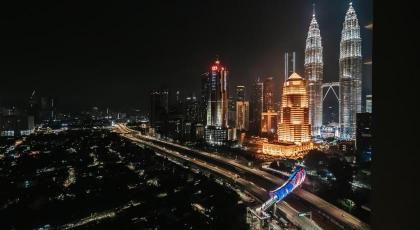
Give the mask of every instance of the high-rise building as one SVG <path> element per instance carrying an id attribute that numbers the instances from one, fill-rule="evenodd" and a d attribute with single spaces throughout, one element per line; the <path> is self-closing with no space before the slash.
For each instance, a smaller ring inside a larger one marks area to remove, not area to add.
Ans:
<path id="1" fill-rule="evenodd" d="M 156 128 L 160 131 L 164 131 L 161 129 L 164 127 L 164 123 L 167 121 L 169 109 L 169 103 L 168 90 L 155 90 L 157 91 L 152 91 L 150 95 L 150 123 L 152 127 Z"/>
<path id="2" fill-rule="evenodd" d="M 284 82 L 286 82 L 289 76 L 295 72 L 296 72 L 296 53 L 294 52 L 286 52 L 284 56 L 284 62 L 285 60 L 284 69 Z"/>
<path id="3" fill-rule="evenodd" d="M 340 104 L 339 121 L 341 138 L 346 139 L 355 139 L 356 118 L 356 114 L 361 112 L 362 88 L 362 60 L 361 45 L 360 28 L 355 10 L 350 2 L 349 8 L 346 14 L 341 37 L 340 48 L 339 71 L 340 93 Z"/>
<path id="4" fill-rule="evenodd" d="M 245 86 L 237 86 L 236 89 L 236 126 L 234 127 L 240 131 L 248 131 L 249 129 L 249 102 L 245 100 Z"/>
<path id="5" fill-rule="evenodd" d="M 314 10 L 309 28 L 308 35 L 306 40 L 305 55 L 305 61 L 304 65 L 305 71 L 305 76 L 307 81 L 308 87 L 307 86 L 309 97 L 309 121 L 311 125 L 312 129 L 312 135 L 319 137 L 322 124 L 322 117 L 323 113 L 322 108 L 322 99 L 323 95 L 322 91 L 323 75 L 323 59 L 322 55 L 323 49 L 321 39 L 319 26 L 316 19 Z"/>
<path id="6" fill-rule="evenodd" d="M 278 138 L 279 142 L 282 142 L 299 144 L 311 141 L 311 126 L 309 123 L 309 119 L 308 96 L 306 88 L 306 81 L 300 76 L 296 73 L 293 73 L 284 84 L 283 89 L 281 110 L 280 113 L 280 121 L 278 127 Z"/>
<path id="7" fill-rule="evenodd" d="M 192 95 L 185 98 L 185 108 L 184 106 L 185 112 L 185 120 L 192 123 L 198 123 L 199 121 L 199 104 L 195 95 L 196 94 L 192 94 Z"/>
<path id="8" fill-rule="evenodd" d="M 357 115 L 356 128 L 357 126 L 356 133 L 356 150 L 358 154 L 359 158 L 359 160 L 363 162 L 370 161 L 371 161 L 372 155 L 372 114 L 370 113 L 358 113 Z"/>
<path id="9" fill-rule="evenodd" d="M 236 101 L 245 101 L 245 86 L 237 86 L 236 89 Z"/>
<path id="10" fill-rule="evenodd" d="M 366 113 L 372 113 L 372 95 L 366 95 Z"/>
<path id="11" fill-rule="evenodd" d="M 231 127 L 235 127 L 236 125 L 236 101 L 234 97 L 233 96 L 229 96 L 228 103 L 228 126 Z"/>
<path id="12" fill-rule="evenodd" d="M 199 112 L 199 122 L 204 125 L 206 124 L 207 120 L 207 108 L 208 100 L 210 85 L 210 74 L 207 72 L 201 75 L 201 94 L 199 102 L 200 111 Z"/>
<path id="13" fill-rule="evenodd" d="M 226 68 L 217 59 L 211 67 L 209 75 L 208 104 L 207 102 L 207 118 L 205 134 L 205 138 L 207 143 L 215 145 L 223 145 L 228 139 L 228 95 L 227 76 L 228 72 Z"/>
<path id="14" fill-rule="evenodd" d="M 241 131 L 248 131 L 249 129 L 249 102 L 247 101 L 237 101 L 236 104 L 236 129 L 237 129 Z"/>
<path id="15" fill-rule="evenodd" d="M 263 85 L 263 112 L 273 111 L 274 109 L 273 90 L 273 78 L 271 77 L 269 77 L 265 79 Z"/>
<path id="16" fill-rule="evenodd" d="M 261 124 L 261 115 L 263 111 L 263 82 L 261 82 L 259 78 L 258 78 L 253 85 L 252 94 L 250 100 L 250 111 L 251 109 L 250 118 L 250 129 L 253 134 L 260 134 Z"/>

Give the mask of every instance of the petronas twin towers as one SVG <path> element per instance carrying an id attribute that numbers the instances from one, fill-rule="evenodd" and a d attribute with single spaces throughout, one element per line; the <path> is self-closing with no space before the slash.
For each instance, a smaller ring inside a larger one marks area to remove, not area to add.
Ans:
<path id="1" fill-rule="evenodd" d="M 340 89 L 339 98 L 339 118 L 341 138 L 348 139 L 354 138 L 356 119 L 356 113 L 361 113 L 361 94 L 362 84 L 361 75 L 362 62 L 361 47 L 360 28 L 358 22 L 357 16 L 351 2 L 349 8 L 346 14 L 341 37 L 340 48 L 339 71 L 339 85 Z M 319 26 L 316 19 L 314 10 L 306 41 L 305 54 L 305 75 L 308 83 L 309 105 L 309 117 L 312 128 L 312 135 L 316 136 L 320 135 L 320 131 L 322 124 L 323 110 L 322 112 L 323 96 L 323 62 L 322 53 L 323 49 Z"/>

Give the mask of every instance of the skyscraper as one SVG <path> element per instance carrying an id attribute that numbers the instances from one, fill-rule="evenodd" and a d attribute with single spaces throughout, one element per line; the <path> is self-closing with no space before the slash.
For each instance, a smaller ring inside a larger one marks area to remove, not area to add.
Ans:
<path id="1" fill-rule="evenodd" d="M 164 131 L 161 129 L 164 128 L 164 124 L 167 119 L 168 114 L 169 110 L 169 105 L 168 90 L 155 90 L 157 91 L 152 91 L 150 95 L 151 108 L 150 113 L 150 122 L 151 126 L 156 128 L 160 131 Z"/>
<path id="2" fill-rule="evenodd" d="M 210 75 L 208 72 L 201 74 L 201 94 L 199 102 L 200 111 L 199 112 L 199 123 L 203 124 L 203 127 L 206 123 L 207 119 L 207 108 L 209 92 L 210 84 Z"/>
<path id="3" fill-rule="evenodd" d="M 271 77 L 269 77 L 264 80 L 263 89 L 263 112 L 271 111 L 274 110 L 273 91 L 273 78 Z"/>
<path id="4" fill-rule="evenodd" d="M 236 86 L 236 101 L 245 101 L 245 86 Z"/>
<path id="5" fill-rule="evenodd" d="M 234 97 L 233 96 L 229 96 L 228 103 L 228 126 L 231 127 L 235 127 L 236 125 L 236 101 Z"/>
<path id="6" fill-rule="evenodd" d="M 323 64 L 323 59 L 322 55 L 323 49 L 321 39 L 319 26 L 316 19 L 314 10 L 309 28 L 308 35 L 306 40 L 305 57 L 305 61 L 304 66 L 305 70 L 305 74 L 308 85 L 309 103 L 309 121 L 311 125 L 312 129 L 312 135 L 316 136 L 320 136 L 320 131 L 322 124 L 322 117 L 323 113 L 322 108 L 322 102 Z"/>
<path id="7" fill-rule="evenodd" d="M 249 102 L 245 100 L 245 86 L 237 86 L 236 89 L 236 114 L 235 112 L 236 118 L 236 126 L 235 124 L 236 129 L 240 130 L 241 131 L 248 131 L 249 129 Z"/>
<path id="8" fill-rule="evenodd" d="M 259 78 L 254 82 L 253 86 L 252 93 L 250 101 L 250 110 L 251 108 L 250 126 L 251 132 L 254 134 L 260 134 L 261 122 L 261 115 L 263 111 L 263 82 L 261 82 Z"/>
<path id="9" fill-rule="evenodd" d="M 286 52 L 284 58 L 285 63 L 284 66 L 284 71 L 285 69 L 284 76 L 284 82 L 286 82 L 289 76 L 295 72 L 296 71 L 295 66 L 296 68 L 296 53 L 294 52 L 288 53 L 290 52 Z"/>
<path id="10" fill-rule="evenodd" d="M 300 76 L 296 73 L 293 73 L 284 84 L 283 89 L 281 110 L 280 113 L 280 121 L 278 127 L 278 138 L 279 142 L 289 142 L 297 144 L 305 143 L 306 142 L 310 142 L 311 138 L 311 126 L 309 123 L 309 119 L 308 96 L 306 88 L 306 81 Z"/>
<path id="11" fill-rule="evenodd" d="M 362 68 L 361 40 L 360 33 L 360 28 L 355 10 L 350 2 L 349 8 L 346 14 L 341 37 L 340 48 L 339 70 L 340 92 L 340 107 L 339 118 L 341 138 L 348 139 L 355 139 L 356 118 L 356 114 L 361 112 L 362 86 L 362 76 L 361 72 Z"/>
<path id="12" fill-rule="evenodd" d="M 244 100 L 240 101 L 236 101 L 236 128 L 241 131 L 248 131 L 249 127 L 249 102 L 247 101 L 242 101 Z"/>
<path id="13" fill-rule="evenodd" d="M 208 101 L 207 106 L 207 118 L 205 136 L 206 142 L 211 144 L 220 145 L 224 144 L 224 142 L 228 140 L 228 103 L 227 70 L 217 59 L 211 67 L 209 77 Z"/>

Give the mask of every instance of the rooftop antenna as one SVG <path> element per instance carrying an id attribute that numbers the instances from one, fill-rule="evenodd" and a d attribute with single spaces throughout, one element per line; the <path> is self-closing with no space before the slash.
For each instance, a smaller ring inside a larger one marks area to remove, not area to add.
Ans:
<path id="1" fill-rule="evenodd" d="M 313 8 L 313 12 L 312 16 L 315 17 L 315 3 L 312 4 Z"/>

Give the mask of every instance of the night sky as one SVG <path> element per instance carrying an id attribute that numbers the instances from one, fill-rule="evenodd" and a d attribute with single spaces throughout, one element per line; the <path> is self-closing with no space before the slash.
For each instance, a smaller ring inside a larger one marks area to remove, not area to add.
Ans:
<path id="1" fill-rule="evenodd" d="M 297 51 L 297 72 L 303 75 L 303 58 L 306 37 L 312 13 L 312 0 L 234 1 L 154 1 L 147 2 L 140 1 L 122 2 L 88 4 L 84 1 L 65 1 L 47 5 L 34 0 L 31 4 L 18 2 L 13 5 L 0 5 L 0 77 L 0 102 L 2 106 L 24 105 L 34 89 L 41 95 L 58 97 L 59 108 L 65 111 L 97 106 L 117 109 L 133 107 L 148 108 L 150 90 L 165 85 L 173 89 L 179 89 L 184 93 L 199 92 L 200 74 L 205 73 L 217 54 L 230 71 L 230 84 L 232 88 L 240 83 L 249 86 L 256 77 L 273 76 L 276 81 L 276 90 L 279 91 L 283 77 L 283 56 L 285 51 Z M 348 1 L 317 0 L 316 11 L 324 49 L 324 81 L 338 81 L 339 44 L 344 17 L 348 7 Z M 361 28 L 363 59 L 370 59 L 372 46 L 372 31 L 364 28 L 373 18 L 372 0 L 356 0 L 352 2 L 358 15 Z M 365 78 L 365 88 L 370 92 L 371 84 L 371 75 Z"/>

